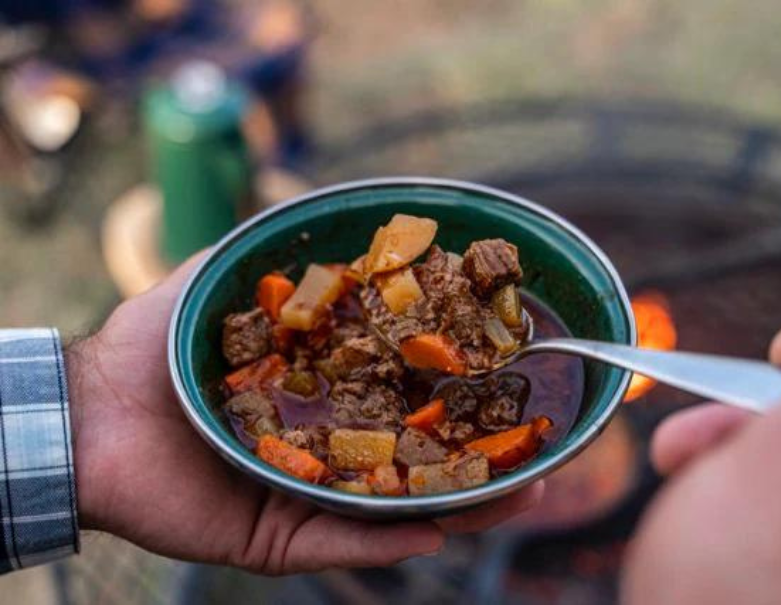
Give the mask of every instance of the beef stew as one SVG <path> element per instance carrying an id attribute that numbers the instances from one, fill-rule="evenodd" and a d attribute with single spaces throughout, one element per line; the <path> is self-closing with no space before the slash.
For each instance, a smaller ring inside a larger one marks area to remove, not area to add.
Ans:
<path id="1" fill-rule="evenodd" d="M 530 316 L 542 336 L 566 335 L 566 328 L 536 300 L 517 292 L 522 273 L 516 246 L 497 238 L 473 242 L 461 257 L 434 244 L 437 224 L 429 219 L 398 215 L 378 231 L 366 254 L 350 264 L 310 264 L 297 285 L 282 273 L 270 273 L 257 282 L 254 308 L 224 318 L 222 352 L 232 369 L 224 380 L 226 399 L 222 409 L 244 444 L 253 447 L 258 458 L 299 479 L 353 493 L 380 496 L 427 495 L 474 487 L 525 464 L 547 445 L 561 438 L 575 422 L 582 392 L 583 374 L 580 360 L 552 355 L 538 355 L 530 366 L 527 359 L 478 380 L 466 378 L 467 369 L 492 367 L 496 360 L 512 352 L 526 336 Z M 377 328 L 400 345 L 396 352 L 377 336 Z M 425 252 L 424 262 L 414 263 Z"/>

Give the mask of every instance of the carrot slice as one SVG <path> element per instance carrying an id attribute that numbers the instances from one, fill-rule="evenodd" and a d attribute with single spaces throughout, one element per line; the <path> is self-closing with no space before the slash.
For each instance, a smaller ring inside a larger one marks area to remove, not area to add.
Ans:
<path id="1" fill-rule="evenodd" d="M 225 381 L 233 395 L 261 388 L 266 383 L 278 376 L 287 369 L 288 365 L 285 359 L 279 354 L 273 353 L 235 371 L 225 377 Z"/>
<path id="2" fill-rule="evenodd" d="M 431 368 L 455 375 L 465 375 L 467 368 L 465 356 L 454 341 L 445 335 L 425 333 L 404 340 L 399 347 L 402 356 L 409 365 L 422 369 Z"/>
<path id="3" fill-rule="evenodd" d="M 538 419 L 532 422 L 515 428 L 471 441 L 464 446 L 468 450 L 483 453 L 494 468 L 505 469 L 514 467 L 536 454 L 540 444 L 540 434 L 534 426 Z"/>
<path id="4" fill-rule="evenodd" d="M 552 420 L 546 416 L 540 416 L 533 418 L 532 423 L 533 427 L 538 436 L 542 436 L 542 434 L 553 426 Z"/>
<path id="5" fill-rule="evenodd" d="M 431 432 L 435 426 L 443 422 L 446 418 L 446 408 L 444 400 L 440 399 L 435 399 L 405 417 L 404 422 L 405 426 L 415 428 L 427 432 Z"/>
<path id="6" fill-rule="evenodd" d="M 295 477 L 311 483 L 318 483 L 333 476 L 332 471 L 322 462 L 307 451 L 296 447 L 270 434 L 266 434 L 260 438 L 257 445 L 256 454 L 263 461 Z"/>
<path id="7" fill-rule="evenodd" d="M 289 279 L 280 273 L 269 273 L 259 280 L 256 290 L 256 304 L 267 312 L 273 321 L 279 321 L 281 307 L 293 293 L 296 288 L 294 283 Z"/>

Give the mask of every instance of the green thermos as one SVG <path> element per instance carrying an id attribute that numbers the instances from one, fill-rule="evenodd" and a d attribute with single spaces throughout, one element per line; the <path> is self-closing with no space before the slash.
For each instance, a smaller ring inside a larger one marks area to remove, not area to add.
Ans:
<path id="1" fill-rule="evenodd" d="M 236 224 L 240 213 L 251 201 L 252 171 L 249 153 L 241 132 L 241 120 L 247 101 L 242 88 L 228 81 L 221 68 L 209 62 L 193 61 L 182 66 L 173 75 L 167 84 L 149 91 L 144 102 L 144 119 L 153 176 L 163 198 L 161 249 L 166 260 L 175 263 L 181 262 L 198 250 L 214 243 Z"/>

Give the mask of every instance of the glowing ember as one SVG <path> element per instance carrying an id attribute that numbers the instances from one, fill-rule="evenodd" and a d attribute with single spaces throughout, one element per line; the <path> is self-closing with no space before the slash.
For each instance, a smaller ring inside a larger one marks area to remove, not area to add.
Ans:
<path id="1" fill-rule="evenodd" d="M 663 295 L 657 292 L 646 292 L 634 297 L 631 302 L 636 321 L 638 336 L 638 345 L 643 348 L 647 348 L 659 350 L 674 350 L 677 342 L 677 334 L 667 300 Z M 624 400 L 626 402 L 635 400 L 650 391 L 655 386 L 656 381 L 644 376 L 636 374 L 633 377 Z"/>

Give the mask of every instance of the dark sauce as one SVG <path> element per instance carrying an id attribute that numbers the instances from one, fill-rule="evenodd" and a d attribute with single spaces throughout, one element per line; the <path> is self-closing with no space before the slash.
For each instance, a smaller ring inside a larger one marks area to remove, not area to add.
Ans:
<path id="1" fill-rule="evenodd" d="M 317 375 L 320 386 L 320 392 L 317 396 L 305 398 L 279 388 L 272 388 L 273 399 L 285 428 L 294 429 L 303 426 L 332 426 L 331 416 L 332 406 L 329 396 L 330 384 L 319 372 Z M 361 306 L 356 296 L 345 296 L 337 302 L 333 309 L 333 316 L 337 322 L 363 322 L 363 314 Z"/>
<path id="2" fill-rule="evenodd" d="M 582 360 L 576 357 L 557 354 L 534 354 L 499 371 L 503 374 L 515 373 L 529 385 L 524 391 L 522 423 L 530 422 L 534 417 L 545 415 L 552 420 L 553 426 L 546 434 L 543 450 L 553 446 L 571 430 L 578 416 L 584 389 L 584 369 Z M 272 386 L 273 398 L 285 428 L 292 429 L 307 426 L 334 426 L 331 417 L 332 405 L 328 396 L 331 387 L 325 378 L 318 375 L 321 389 L 319 396 L 304 398 Z M 453 381 L 463 380 L 433 372 L 408 370 L 402 387 L 408 411 L 414 410 L 430 401 L 442 386 Z M 571 335 L 562 321 L 543 303 L 527 293 L 522 293 L 523 305 L 533 319 L 535 338 L 567 337 Z M 338 321 L 358 321 L 361 317 L 360 303 L 353 297 L 346 297 L 334 311 Z M 244 431 L 240 420 L 229 416 L 230 424 L 241 441 L 250 447 L 254 447 L 254 439 Z M 487 378 L 466 381 L 477 388 Z"/>
<path id="3" fill-rule="evenodd" d="M 553 427 L 546 433 L 545 450 L 559 441 L 573 428 L 578 416 L 583 396 L 585 379 L 583 361 L 577 357 L 558 354 L 540 353 L 525 358 L 507 367 L 504 371 L 512 371 L 520 373 L 528 379 L 530 384 L 529 397 L 524 409 L 522 422 L 527 422 L 536 416 L 547 415 L 553 422 Z M 535 338 L 571 337 L 572 335 L 559 317 L 543 303 L 528 293 L 522 292 L 522 298 L 524 306 L 533 319 Z"/>
<path id="4" fill-rule="evenodd" d="M 539 416 L 546 416 L 552 420 L 553 426 L 546 432 L 543 450 L 557 443 L 570 431 L 578 416 L 584 390 L 584 369 L 582 360 L 576 357 L 541 353 L 528 357 L 479 379 L 466 379 L 427 373 L 419 373 L 410 377 L 405 389 L 409 406 L 415 409 L 450 389 L 458 382 L 466 383 L 481 398 L 490 397 L 492 390 L 487 384 L 505 381 L 526 384 L 515 390 L 521 394 L 523 410 L 521 423 L 526 423 Z M 523 305 L 533 320 L 535 338 L 571 337 L 570 333 L 562 321 L 543 303 L 525 291 L 522 295 Z M 476 425 L 476 414 L 468 420 Z"/>

